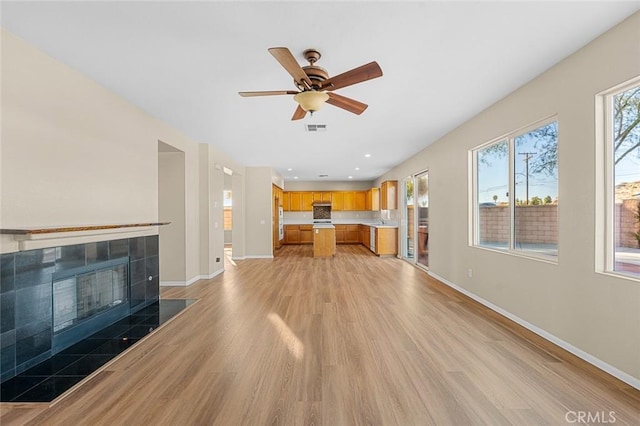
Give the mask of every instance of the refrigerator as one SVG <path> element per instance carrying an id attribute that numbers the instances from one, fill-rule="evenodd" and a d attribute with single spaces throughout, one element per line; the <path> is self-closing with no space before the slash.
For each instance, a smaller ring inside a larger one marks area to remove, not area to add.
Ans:
<path id="1" fill-rule="evenodd" d="M 281 242 L 284 238 L 284 228 L 283 207 L 279 207 L 278 210 L 279 214 L 278 227 L 278 231 L 279 239 Z"/>

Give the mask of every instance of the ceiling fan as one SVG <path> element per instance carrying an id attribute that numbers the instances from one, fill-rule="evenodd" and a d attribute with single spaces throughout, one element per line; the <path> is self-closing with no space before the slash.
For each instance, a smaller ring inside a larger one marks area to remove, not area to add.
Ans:
<path id="1" fill-rule="evenodd" d="M 314 64 L 320 59 L 321 53 L 315 49 L 308 49 L 303 52 L 305 59 L 309 62 L 308 66 L 301 67 L 287 47 L 274 47 L 267 49 L 294 79 L 294 83 L 298 91 L 291 90 L 239 92 L 240 96 L 247 97 L 281 95 L 294 95 L 294 99 L 298 104 L 291 120 L 298 120 L 304 118 L 307 112 L 313 113 L 321 108 L 325 102 L 358 115 L 365 111 L 368 105 L 335 93 L 332 91 L 382 76 L 382 71 L 378 64 L 374 61 L 330 78 L 325 69 Z"/>

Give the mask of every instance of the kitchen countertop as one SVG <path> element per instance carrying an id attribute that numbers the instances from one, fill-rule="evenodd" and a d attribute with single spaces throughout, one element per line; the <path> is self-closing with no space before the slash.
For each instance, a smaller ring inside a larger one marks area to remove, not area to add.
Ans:
<path id="1" fill-rule="evenodd" d="M 314 225 L 314 227 L 318 225 L 328 225 L 332 226 L 339 225 L 362 225 L 369 226 L 377 228 L 398 228 L 397 222 L 391 221 L 388 223 L 382 224 L 378 221 L 355 220 L 345 219 L 339 219 L 333 220 L 331 224 L 314 224 L 312 220 L 296 219 L 294 220 L 285 220 L 283 225 Z"/>
<path id="2" fill-rule="evenodd" d="M 316 229 L 335 229 L 335 227 L 333 224 L 327 223 L 316 223 L 318 224 L 313 224 L 313 228 Z"/>

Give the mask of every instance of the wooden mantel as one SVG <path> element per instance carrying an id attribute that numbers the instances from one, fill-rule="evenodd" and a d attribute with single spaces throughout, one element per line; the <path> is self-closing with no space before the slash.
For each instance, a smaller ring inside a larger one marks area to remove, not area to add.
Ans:
<path id="1" fill-rule="evenodd" d="M 91 231 L 117 229 L 124 228 L 141 227 L 158 226 L 170 224 L 172 222 L 154 222 L 150 223 L 121 224 L 99 225 L 66 226 L 34 228 L 8 229 L 0 229 L 0 234 L 21 235 L 27 235 L 46 234 L 68 232 Z"/>
<path id="2" fill-rule="evenodd" d="M 5 253 L 35 249 L 110 240 L 114 239 L 158 234 L 157 226 L 167 225 L 172 222 L 140 222 L 142 223 L 120 224 L 92 225 L 64 226 L 32 227 L 9 229 L 0 229 L 0 235 L 9 235 L 11 240 L 4 240 L 0 246 L 0 253 Z"/>

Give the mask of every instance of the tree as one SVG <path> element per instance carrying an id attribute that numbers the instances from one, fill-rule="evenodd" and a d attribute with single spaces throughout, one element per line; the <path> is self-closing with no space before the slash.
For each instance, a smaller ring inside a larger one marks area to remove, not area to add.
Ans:
<path id="1" fill-rule="evenodd" d="M 640 150 L 640 85 L 613 97 L 613 128 L 615 165 L 619 163 L 625 157 L 636 150 Z M 545 173 L 552 176 L 557 170 L 557 125 L 542 127 L 530 132 L 531 136 L 537 138 L 536 147 L 538 154 L 531 159 L 530 168 L 530 174 Z M 508 145 L 505 141 L 491 146 L 482 151 L 482 155 L 478 160 L 488 165 L 491 158 L 501 158 L 508 155 Z"/>
<path id="2" fill-rule="evenodd" d="M 640 148 L 640 86 L 636 87 L 618 95 L 613 98 L 614 149 L 615 155 L 615 164 L 617 164 L 626 156 L 635 150 Z"/>
<path id="3" fill-rule="evenodd" d="M 533 205 L 541 205 L 543 202 L 541 198 L 537 196 L 533 196 L 530 201 L 530 204 Z"/>
<path id="4" fill-rule="evenodd" d="M 493 195 L 493 197 L 492 197 L 495 203 L 496 201 L 497 203 L 498 197 L 497 195 Z"/>
<path id="5" fill-rule="evenodd" d="M 550 195 L 547 195 L 544 199 L 544 204 L 552 204 L 553 201 Z"/>

